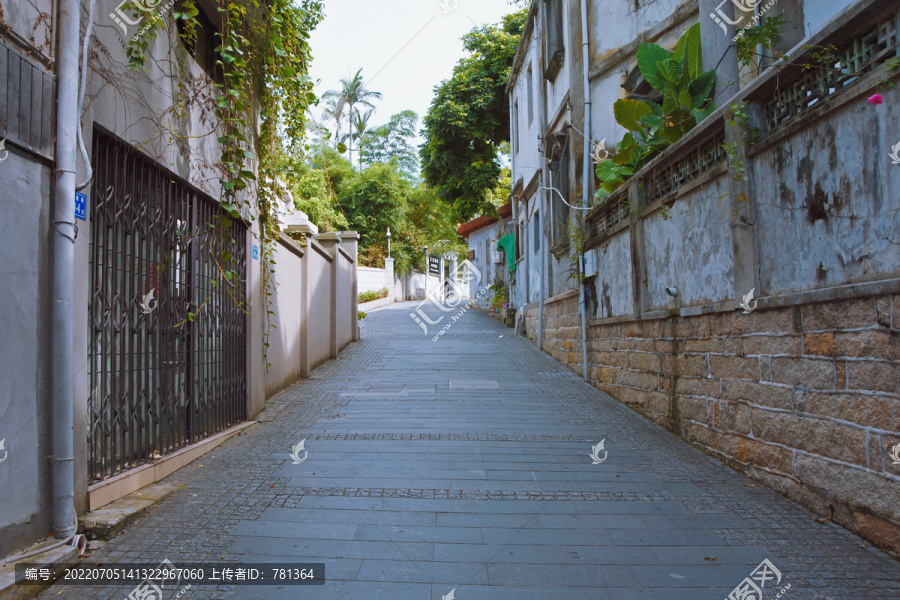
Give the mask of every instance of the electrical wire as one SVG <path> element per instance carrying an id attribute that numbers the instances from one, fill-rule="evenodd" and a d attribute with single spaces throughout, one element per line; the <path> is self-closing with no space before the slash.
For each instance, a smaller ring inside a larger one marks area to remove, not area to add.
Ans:
<path id="1" fill-rule="evenodd" d="M 578 210 L 588 211 L 595 207 L 580 207 L 574 206 L 568 203 L 562 195 L 560 191 L 554 187 L 550 187 L 540 186 L 539 189 L 542 190 L 546 190 L 555 191 L 559 195 L 562 202 L 571 208 Z"/>

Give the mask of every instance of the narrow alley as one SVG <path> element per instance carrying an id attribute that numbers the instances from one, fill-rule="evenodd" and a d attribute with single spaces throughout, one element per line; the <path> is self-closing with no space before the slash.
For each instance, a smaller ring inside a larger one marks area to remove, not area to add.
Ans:
<path id="1" fill-rule="evenodd" d="M 220 599 L 318 598 L 329 599 L 491 599 L 723 600 L 766 559 L 780 574 L 766 583 L 764 598 L 819 599 L 900 598 L 900 572 L 895 561 L 836 524 L 817 522 L 808 510 L 751 481 L 604 395 L 483 312 L 471 309 L 435 342 L 409 316 L 415 304 L 405 303 L 370 313 L 363 322 L 360 342 L 269 401 L 257 424 L 167 479 L 182 487 L 86 560 L 91 563 L 261 563 L 325 563 L 325 586 L 195 586 L 177 597 Z M 127 598 L 131 587 L 52 586 L 39 598 Z M 306 459 L 295 465 L 290 452 L 303 439 Z"/>

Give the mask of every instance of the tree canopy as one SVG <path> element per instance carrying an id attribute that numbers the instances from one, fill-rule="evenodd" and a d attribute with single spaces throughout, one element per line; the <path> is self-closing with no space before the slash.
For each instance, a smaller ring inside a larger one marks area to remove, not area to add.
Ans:
<path id="1" fill-rule="evenodd" d="M 383 163 L 388 163 L 395 159 L 400 170 L 411 179 L 417 178 L 419 165 L 416 150 L 411 141 L 416 135 L 416 128 L 418 121 L 418 116 L 413 110 L 406 110 L 392 116 L 387 124 L 371 130 L 363 137 L 360 148 L 362 164 Z"/>
<path id="2" fill-rule="evenodd" d="M 464 221 L 491 208 L 488 191 L 496 188 L 501 176 L 501 149 L 510 137 L 508 100 L 505 88 L 527 15 L 527 8 L 504 17 L 502 24 L 478 27 L 463 37 L 464 47 L 471 55 L 460 60 L 454 68 L 452 77 L 435 88 L 435 97 L 424 120 L 425 140 L 420 150 L 422 173 L 426 183 L 435 189 L 441 200 L 453 207 L 459 221 Z"/>

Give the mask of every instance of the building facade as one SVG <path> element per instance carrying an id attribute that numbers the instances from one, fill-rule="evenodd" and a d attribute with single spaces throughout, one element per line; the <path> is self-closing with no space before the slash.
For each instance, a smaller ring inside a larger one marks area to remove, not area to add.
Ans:
<path id="1" fill-rule="evenodd" d="M 270 245 L 277 271 L 265 268 L 257 224 L 246 212 L 239 218 L 226 218 L 217 164 L 221 151 L 210 116 L 220 75 L 205 49 L 217 30 L 215 5 L 198 2 L 204 17 L 193 48 L 183 46 L 171 14 L 148 48 L 146 70 L 129 70 L 125 44 L 141 25 L 98 10 L 89 28 L 89 2 L 39 0 L 3 4 L 0 21 L 0 191 L 6 244 L 0 264 L 0 360 L 3 385 L 0 406 L 0 558 L 53 533 L 64 538 L 75 532 L 75 516 L 109 502 L 174 471 L 187 452 L 218 443 L 263 409 L 266 398 L 304 376 L 358 337 L 356 314 L 356 265 L 358 236 L 355 232 L 282 234 Z M 82 46 L 90 29 L 85 68 L 81 70 Z M 78 137 L 84 140 L 84 158 L 79 150 Z"/>
<path id="2" fill-rule="evenodd" d="M 890 551 L 900 553 L 900 464 L 891 458 L 900 443 L 900 245 L 900 159 L 891 158 L 900 139 L 896 90 L 900 12 L 894 2 L 776 0 L 742 9 L 732 2 L 542 0 L 533 2 L 509 82 L 513 152 L 513 201 L 530 277 L 516 296 L 526 316 L 527 335 L 547 352 L 605 392 L 735 468 Z M 659 94 L 637 64 L 637 50 L 648 41 L 672 52 L 684 34 L 699 23 L 703 71 L 715 69 L 712 112 L 603 199 L 597 199 L 596 163 L 609 160 L 627 131 L 613 110 L 617 99 L 654 100 Z M 779 37 L 766 46 L 735 43 L 763 18 L 782 15 Z M 575 280 L 562 275 L 580 262 L 583 247 L 584 261 Z"/>
<path id="3" fill-rule="evenodd" d="M 482 216 L 460 225 L 458 229 L 459 234 L 467 239 L 469 248 L 468 259 L 478 272 L 468 275 L 468 296 L 478 307 L 489 308 L 494 294 L 490 289 L 494 281 L 509 285 L 511 281 L 507 265 L 505 254 L 497 249 L 497 242 L 505 235 L 515 233 L 515 223 L 512 219 L 512 205 L 506 204 L 498 209 L 497 216 Z M 516 274 L 514 269 L 513 280 L 514 283 Z"/>

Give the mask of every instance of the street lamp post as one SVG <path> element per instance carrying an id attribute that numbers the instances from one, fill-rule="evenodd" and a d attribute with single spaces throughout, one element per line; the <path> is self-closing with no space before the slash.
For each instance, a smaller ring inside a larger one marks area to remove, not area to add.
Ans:
<path id="1" fill-rule="evenodd" d="M 387 228 L 388 251 L 388 256 L 390 259 L 391 255 L 391 233 L 389 228 Z"/>

